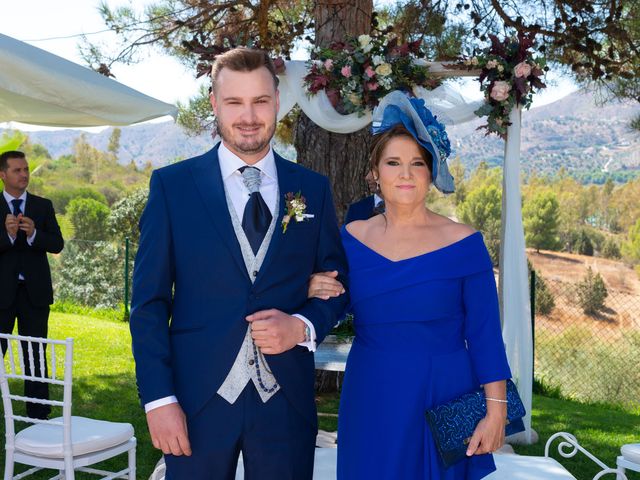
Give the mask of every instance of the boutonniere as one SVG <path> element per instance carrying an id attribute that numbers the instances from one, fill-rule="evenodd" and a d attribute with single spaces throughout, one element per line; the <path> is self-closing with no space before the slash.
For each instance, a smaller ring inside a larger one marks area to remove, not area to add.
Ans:
<path id="1" fill-rule="evenodd" d="M 314 218 L 314 215 L 305 213 L 307 206 L 305 197 L 301 195 L 300 191 L 294 195 L 291 191 L 285 195 L 286 207 L 287 211 L 282 220 L 283 233 L 286 233 L 287 228 L 290 221 L 293 220 L 297 222 L 302 222 L 308 218 Z"/>

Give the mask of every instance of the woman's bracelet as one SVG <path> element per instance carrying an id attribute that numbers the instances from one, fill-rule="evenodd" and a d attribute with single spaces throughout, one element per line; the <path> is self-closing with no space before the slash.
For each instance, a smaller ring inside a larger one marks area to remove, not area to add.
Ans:
<path id="1" fill-rule="evenodd" d="M 506 400 L 500 399 L 489 397 L 485 397 L 485 400 L 496 401 L 494 402 L 504 403 L 508 403 L 508 401 Z"/>

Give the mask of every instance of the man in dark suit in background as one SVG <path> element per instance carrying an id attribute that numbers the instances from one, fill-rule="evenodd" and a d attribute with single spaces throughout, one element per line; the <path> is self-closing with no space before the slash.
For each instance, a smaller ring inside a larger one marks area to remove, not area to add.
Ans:
<path id="1" fill-rule="evenodd" d="M 0 216 L 4 219 L 3 226 L 4 231 L 0 231 L 0 333 L 12 333 L 17 318 L 19 335 L 47 338 L 49 306 L 53 301 L 53 291 L 47 253 L 59 253 L 63 248 L 64 243 L 51 201 L 26 192 L 29 182 L 29 167 L 24 153 L 17 151 L 8 151 L 0 155 L 0 177 L 4 186 L 3 195 L 0 201 Z M 26 381 L 25 386 L 25 396 L 48 399 L 48 383 Z M 27 416 L 34 418 L 47 418 L 51 409 L 49 405 L 27 403 Z M 24 351 L 25 374 L 40 376 L 40 364 L 35 361 L 35 372 L 30 371 L 28 353 Z M 3 355 L 7 345 L 4 341 L 2 345 Z"/>
<path id="2" fill-rule="evenodd" d="M 366 220 L 377 214 L 384 212 L 384 200 L 378 195 L 379 189 L 377 184 L 373 177 L 373 172 L 369 171 L 365 177 L 369 189 L 372 194 L 360 200 L 349 205 L 344 221 L 345 225 L 353 221 L 360 220 Z"/>

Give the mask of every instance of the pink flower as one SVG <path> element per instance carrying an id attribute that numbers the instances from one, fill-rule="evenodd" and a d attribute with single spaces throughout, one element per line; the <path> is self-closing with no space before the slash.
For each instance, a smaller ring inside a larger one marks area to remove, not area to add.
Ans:
<path id="1" fill-rule="evenodd" d="M 347 65 L 343 67 L 342 66 L 341 73 L 345 78 L 348 78 L 352 76 L 351 70 L 351 66 L 349 65 Z"/>
<path id="2" fill-rule="evenodd" d="M 368 66 L 365 70 L 365 74 L 366 74 L 368 78 L 372 78 L 375 76 L 375 72 L 374 69 L 370 66 Z"/>
<path id="3" fill-rule="evenodd" d="M 324 62 L 324 66 L 326 70 L 332 70 L 333 66 L 333 61 L 332 59 L 328 59 Z"/>
<path id="4" fill-rule="evenodd" d="M 517 64 L 514 69 L 514 73 L 516 78 L 522 78 L 522 77 L 526 78 L 531 74 L 532 70 L 532 69 L 531 65 L 530 65 L 525 62 L 520 62 L 522 63 Z"/>
<path id="5" fill-rule="evenodd" d="M 490 97 L 495 100 L 499 102 L 503 101 L 508 99 L 511 88 L 510 83 L 503 81 L 496 81 L 493 86 L 490 93 Z"/>
<path id="6" fill-rule="evenodd" d="M 378 89 L 379 85 L 377 82 L 367 82 L 366 85 L 368 90 L 370 91 L 374 91 Z"/>

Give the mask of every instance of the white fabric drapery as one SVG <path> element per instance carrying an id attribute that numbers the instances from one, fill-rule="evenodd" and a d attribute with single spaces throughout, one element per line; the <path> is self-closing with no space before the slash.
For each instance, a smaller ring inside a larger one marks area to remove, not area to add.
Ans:
<path id="1" fill-rule="evenodd" d="M 523 442 L 528 444 L 532 442 L 531 429 L 532 383 L 533 377 L 533 352 L 530 295 L 528 285 L 528 274 L 521 206 L 520 171 L 521 108 L 516 107 L 510 113 L 505 150 L 505 158 L 503 172 L 502 221 L 500 260 L 500 296 L 501 316 L 503 323 L 503 336 L 512 373 L 527 413 L 524 422 Z"/>
<path id="2" fill-rule="evenodd" d="M 521 108 L 516 108 L 511 112 L 506 141 L 503 180 L 501 249 L 500 256 L 500 299 L 503 336 L 511 369 L 526 410 L 524 442 L 531 443 L 531 416 L 532 394 L 533 354 L 529 290 L 521 207 L 520 178 L 520 150 Z M 323 90 L 314 96 L 307 96 L 303 80 L 307 72 L 305 62 L 299 61 L 286 62 L 286 71 L 280 77 L 280 108 L 277 119 L 282 118 L 297 104 L 312 121 L 322 128 L 335 133 L 351 133 L 368 126 L 372 120 L 370 112 L 359 118 L 357 114 L 343 115 L 336 112 Z M 474 113 L 484 101 L 469 101 L 451 87 L 444 85 L 430 91 L 420 87 L 414 88 L 414 95 L 425 100 L 426 105 L 445 125 L 453 125 L 467 122 L 477 118 Z M 441 64 L 435 64 L 431 71 L 442 71 Z"/>
<path id="3" fill-rule="evenodd" d="M 14 121 L 38 125 L 64 127 L 81 127 L 111 125 L 128 125 L 167 115 L 177 117 L 177 108 L 148 96 L 93 71 L 38 48 L 4 35 L 0 34 L 0 122 Z"/>

